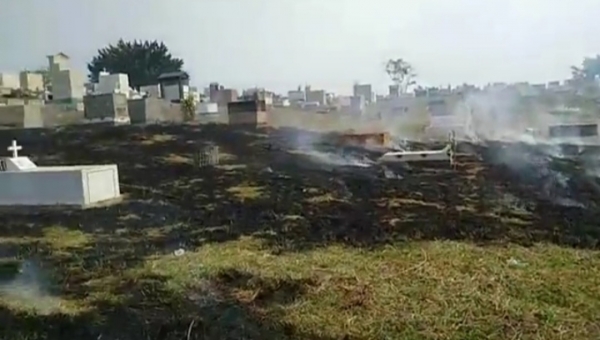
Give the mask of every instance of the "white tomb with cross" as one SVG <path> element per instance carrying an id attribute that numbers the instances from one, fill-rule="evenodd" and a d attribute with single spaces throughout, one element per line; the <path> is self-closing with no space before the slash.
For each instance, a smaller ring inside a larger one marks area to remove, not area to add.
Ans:
<path id="1" fill-rule="evenodd" d="M 31 169 L 38 167 L 27 157 L 19 157 L 18 152 L 20 150 L 22 150 L 22 146 L 17 145 L 17 142 L 13 139 L 12 144 L 7 150 L 12 152 L 12 157 L 8 158 L 5 158 L 0 166 L 0 169 L 4 171 L 17 171 Z"/>
<path id="2" fill-rule="evenodd" d="M 0 158 L 0 206 L 53 206 L 60 205 L 85 207 L 116 199 L 121 196 L 119 187 L 118 170 L 117 165 L 55 166 L 38 166 L 27 157 L 17 154 L 22 148 L 14 139 L 12 145 L 7 148 L 12 153 L 11 157 Z"/>

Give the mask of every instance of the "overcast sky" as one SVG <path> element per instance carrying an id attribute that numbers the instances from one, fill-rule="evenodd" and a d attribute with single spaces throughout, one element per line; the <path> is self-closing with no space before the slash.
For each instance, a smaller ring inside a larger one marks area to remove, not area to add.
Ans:
<path id="1" fill-rule="evenodd" d="M 98 49 L 119 39 L 162 39 L 175 55 L 183 59 L 195 85 L 204 86 L 212 81 L 239 88 L 257 85 L 281 92 L 307 82 L 315 88 L 323 87 L 336 92 L 350 93 L 353 82 L 373 83 L 382 93 L 389 82 L 384 70 L 385 59 L 401 57 L 411 62 L 418 71 L 418 81 L 428 85 L 522 81 L 543 82 L 561 79 L 569 76 L 569 66 L 580 63 L 583 57 L 600 53 L 600 0 L 271 0 L 106 0 L 94 1 L 72 0 L 0 0 L 0 73 L 47 65 L 46 55 L 61 51 L 72 57 L 73 66 L 87 72 L 85 66 Z"/>

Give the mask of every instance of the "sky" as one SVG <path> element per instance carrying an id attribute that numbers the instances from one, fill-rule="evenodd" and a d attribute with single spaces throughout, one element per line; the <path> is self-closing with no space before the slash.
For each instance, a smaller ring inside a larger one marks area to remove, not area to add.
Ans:
<path id="1" fill-rule="evenodd" d="M 93 1 L 71 0 L 0 0 L 0 73 L 47 66 L 46 55 L 61 51 L 72 57 L 72 67 L 87 73 L 85 66 L 99 49 L 122 38 L 129 40 L 138 39 L 163 40 L 174 55 L 184 60 L 184 69 L 190 73 L 193 84 L 202 87 L 213 81 L 239 89 L 256 86 L 282 92 L 307 84 L 339 93 L 351 93 L 354 82 L 372 83 L 378 93 L 385 93 L 390 81 L 384 70 L 386 59 L 403 58 L 416 68 L 418 83 L 429 86 L 469 83 L 481 85 L 491 82 L 545 82 L 569 77 L 570 66 L 580 64 L 584 57 L 600 54 L 600 0 L 320 0 L 109 0 Z"/>

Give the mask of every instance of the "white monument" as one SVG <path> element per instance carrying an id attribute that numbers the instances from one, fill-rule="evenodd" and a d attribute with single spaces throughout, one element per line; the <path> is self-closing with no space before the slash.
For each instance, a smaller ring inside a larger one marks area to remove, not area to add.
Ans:
<path id="1" fill-rule="evenodd" d="M 84 74 L 76 70 L 70 69 L 69 64 L 70 59 L 65 53 L 60 53 L 48 56 L 49 66 L 49 76 L 51 81 L 53 100 L 56 101 L 82 100 L 85 93 L 85 79 Z"/>
<path id="2" fill-rule="evenodd" d="M 12 157 L 0 158 L 0 206 L 50 206 L 61 205 L 85 207 L 99 203 L 116 199 L 120 197 L 120 192 L 117 165 L 61 166 L 37 166 L 27 157 L 19 156 L 17 152 L 23 149 L 13 140 L 12 145 L 7 149 L 12 152 Z"/>
<path id="3" fill-rule="evenodd" d="M 110 74 L 107 72 L 100 72 L 96 89 L 96 93 L 101 94 L 119 93 L 124 94 L 128 99 L 130 94 L 129 77 L 127 74 L 118 73 L 114 74 Z"/>
<path id="4" fill-rule="evenodd" d="M 18 75 L 6 73 L 0 73 L 0 88 L 13 89 L 15 90 L 20 88 L 20 79 Z"/>

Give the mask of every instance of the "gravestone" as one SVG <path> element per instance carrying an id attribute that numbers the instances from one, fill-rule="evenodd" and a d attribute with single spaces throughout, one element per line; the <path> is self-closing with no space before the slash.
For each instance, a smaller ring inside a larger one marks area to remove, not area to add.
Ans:
<path id="1" fill-rule="evenodd" d="M 116 165 L 64 166 L 38 166 L 26 156 L 19 156 L 18 151 L 23 149 L 13 140 L 13 144 L 7 148 L 12 153 L 11 157 L 0 158 L 0 206 L 75 206 L 84 208 L 103 202 L 113 201 L 121 196 L 119 187 L 118 170 Z"/>

